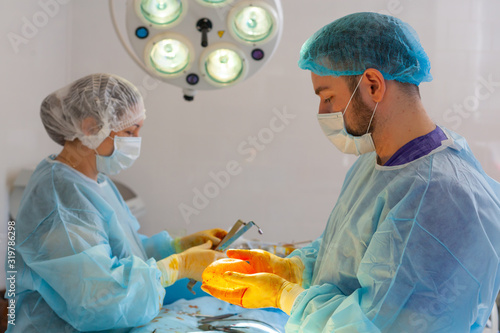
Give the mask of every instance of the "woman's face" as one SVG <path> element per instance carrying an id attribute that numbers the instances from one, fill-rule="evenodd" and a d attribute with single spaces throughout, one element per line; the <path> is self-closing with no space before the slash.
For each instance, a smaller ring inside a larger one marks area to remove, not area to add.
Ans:
<path id="1" fill-rule="evenodd" d="M 111 131 L 110 135 L 101 143 L 97 149 L 98 154 L 102 156 L 109 156 L 113 153 L 114 149 L 114 139 L 110 139 L 116 136 L 123 137 L 139 137 L 139 133 L 144 123 L 144 119 L 142 119 L 131 126 L 122 130 L 117 132 Z"/>

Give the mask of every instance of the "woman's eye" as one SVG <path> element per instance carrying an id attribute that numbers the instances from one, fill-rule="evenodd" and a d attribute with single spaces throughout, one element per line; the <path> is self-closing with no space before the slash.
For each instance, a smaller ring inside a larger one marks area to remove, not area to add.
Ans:
<path id="1" fill-rule="evenodd" d="M 133 134 L 133 132 L 131 131 L 126 131 L 126 133 L 127 135 L 132 136 Z"/>
<path id="2" fill-rule="evenodd" d="M 324 100 L 325 103 L 330 103 L 331 101 L 331 97 Z"/>

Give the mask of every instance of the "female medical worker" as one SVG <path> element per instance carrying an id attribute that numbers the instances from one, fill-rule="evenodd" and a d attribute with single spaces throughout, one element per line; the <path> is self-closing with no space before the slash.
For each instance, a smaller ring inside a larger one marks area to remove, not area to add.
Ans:
<path id="1" fill-rule="evenodd" d="M 41 119 L 50 137 L 64 147 L 60 155 L 47 157 L 38 165 L 25 190 L 17 219 L 15 325 L 10 325 L 7 332 L 69 332 L 90 331 L 123 332 L 152 320 L 159 312 L 165 292 L 165 287 L 184 277 L 200 280 L 203 268 L 224 255 L 209 248 L 216 243 L 227 233 L 220 229 L 207 230 L 174 240 L 164 231 L 150 238 L 138 234 L 139 224 L 127 207 L 112 181 L 107 177 L 129 167 L 139 155 L 141 140 L 139 133 L 146 116 L 142 97 L 132 84 L 117 76 L 106 74 L 94 74 L 82 78 L 48 96 L 41 105 Z"/>

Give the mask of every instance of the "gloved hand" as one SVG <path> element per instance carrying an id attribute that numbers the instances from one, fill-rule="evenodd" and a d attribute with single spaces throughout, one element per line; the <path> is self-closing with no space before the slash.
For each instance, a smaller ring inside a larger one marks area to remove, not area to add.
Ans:
<path id="1" fill-rule="evenodd" d="M 302 280 L 304 265 L 299 257 L 286 258 L 282 258 L 263 250 L 237 250 L 231 249 L 227 251 L 227 256 L 230 258 L 240 259 L 248 262 L 257 272 L 270 273 L 275 274 L 285 279 L 290 282 L 302 285 Z"/>
<path id="2" fill-rule="evenodd" d="M 293 304 L 297 296 L 305 290 L 300 285 L 292 283 L 274 274 L 267 273 L 247 274 L 243 274 L 235 272 L 225 272 L 222 277 L 231 285 L 223 288 L 204 284 L 200 288 L 215 297 L 230 303 L 241 306 L 245 308 L 254 308 L 273 307 L 280 308 L 288 314 L 290 314 Z"/>
<path id="3" fill-rule="evenodd" d="M 171 285 L 180 279 L 185 278 L 194 279 L 198 281 L 202 281 L 202 274 L 205 268 L 214 261 L 226 257 L 225 253 L 211 250 L 212 245 L 211 240 L 201 245 L 193 247 L 181 253 L 172 255 L 156 263 L 162 274 L 161 281 L 163 287 Z"/>
<path id="4" fill-rule="evenodd" d="M 215 228 L 216 229 L 211 229 L 197 232 L 190 235 L 185 236 L 181 238 L 176 238 L 173 242 L 173 246 L 176 252 L 176 253 L 180 253 L 192 247 L 197 246 L 203 244 L 208 241 L 212 242 L 214 248 L 218 245 L 221 240 L 226 236 L 227 232 L 223 229 Z"/>

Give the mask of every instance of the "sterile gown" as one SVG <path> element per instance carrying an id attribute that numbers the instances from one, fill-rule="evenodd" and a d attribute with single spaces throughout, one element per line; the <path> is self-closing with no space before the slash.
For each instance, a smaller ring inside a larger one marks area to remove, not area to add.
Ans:
<path id="1" fill-rule="evenodd" d="M 144 324 L 153 319 L 159 312 L 166 291 L 160 284 L 161 273 L 155 262 L 176 252 L 171 246 L 171 238 L 166 231 L 149 238 L 138 234 L 139 224 L 128 208 L 111 180 L 103 174 L 99 174 L 97 182 L 66 165 L 56 161 L 52 155 L 41 162 L 34 172 L 25 190 L 16 222 L 16 317 L 15 326 L 10 325 L 7 332 L 32 333 L 94 331 L 128 328 Z M 115 332 L 129 331 L 123 329 Z"/>
<path id="2" fill-rule="evenodd" d="M 486 175 L 463 138 L 443 128 L 448 138 L 441 146 L 425 156 L 404 165 L 387 167 L 377 165 L 375 152 L 362 155 L 348 172 L 339 197 L 321 237 L 305 248 L 294 252 L 289 256 L 299 256 L 305 264 L 303 287 L 307 288 L 295 301 L 286 328 L 287 332 L 333 332 L 337 333 L 368 332 L 426 333 L 439 332 L 448 333 L 481 332 L 491 312 L 500 284 L 499 264 L 500 242 L 500 184 Z"/>

